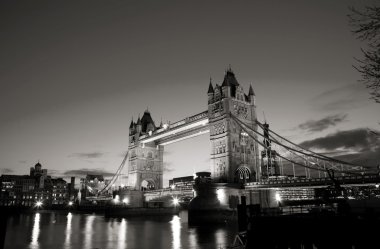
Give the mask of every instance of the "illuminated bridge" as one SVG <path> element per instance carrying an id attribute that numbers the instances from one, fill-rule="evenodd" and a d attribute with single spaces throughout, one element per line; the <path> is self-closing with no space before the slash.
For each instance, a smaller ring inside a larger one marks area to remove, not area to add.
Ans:
<path id="1" fill-rule="evenodd" d="M 342 186 L 374 185 L 379 183 L 378 168 L 342 161 L 302 147 L 269 128 L 269 124 L 258 121 L 256 113 L 256 96 L 251 85 L 247 94 L 238 82 L 233 72 L 230 68 L 225 74 L 222 82 L 215 85 L 210 81 L 207 93 L 207 110 L 198 114 L 189 116 L 177 122 L 156 125 L 149 111 L 145 111 L 143 116 L 136 121 L 132 120 L 129 129 L 129 143 L 128 149 L 123 160 L 109 184 L 100 191 L 100 195 L 104 194 L 116 186 L 125 185 L 132 189 L 145 191 L 145 201 L 162 198 L 168 196 L 192 194 L 187 189 L 177 193 L 163 188 L 164 158 L 164 146 L 173 143 L 209 133 L 210 143 L 210 165 L 211 179 L 215 184 L 248 190 L 292 188 L 321 188 L 339 183 Z M 121 183 L 120 175 L 128 175 L 128 183 Z M 239 195 L 245 193 L 240 190 Z M 128 172 L 123 174 L 123 169 Z"/>

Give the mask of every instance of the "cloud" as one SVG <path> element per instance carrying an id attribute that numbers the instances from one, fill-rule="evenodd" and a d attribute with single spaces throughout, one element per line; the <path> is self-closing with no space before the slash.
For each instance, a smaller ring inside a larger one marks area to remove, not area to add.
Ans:
<path id="1" fill-rule="evenodd" d="M 331 126 L 335 126 L 339 123 L 343 122 L 347 120 L 347 114 L 338 114 L 334 115 L 331 115 L 319 120 L 310 120 L 303 123 L 298 126 L 299 129 L 305 130 L 309 132 L 319 132 L 324 130 L 330 127 Z"/>
<path id="2" fill-rule="evenodd" d="M 311 99 L 311 103 L 314 108 L 318 110 L 329 111 L 335 111 L 350 110 L 360 108 L 369 104 L 370 102 L 368 99 L 368 93 L 365 87 L 358 83 L 354 83 L 356 84 L 351 84 L 341 87 L 326 91 L 322 93 Z"/>
<path id="3" fill-rule="evenodd" d="M 4 169 L 0 169 L 0 173 L 3 174 L 9 174 L 14 172 L 14 170 L 7 168 L 2 168 Z"/>
<path id="4" fill-rule="evenodd" d="M 80 169 L 68 170 L 63 173 L 63 175 L 68 176 L 76 176 L 81 177 L 89 174 L 96 175 L 102 175 L 105 177 L 109 177 L 114 175 L 116 173 L 106 171 L 103 169 L 96 169 L 82 168 Z"/>
<path id="5" fill-rule="evenodd" d="M 73 153 L 67 156 L 69 157 L 73 157 L 81 159 L 91 159 L 98 158 L 102 157 L 105 153 L 99 152 L 92 152 L 88 153 Z"/>
<path id="6" fill-rule="evenodd" d="M 328 151 L 332 151 L 338 149 L 354 150 L 358 152 L 368 150 L 372 150 L 375 148 L 379 147 L 379 138 L 378 138 L 366 129 L 362 128 L 344 131 L 339 131 L 335 133 L 327 135 L 327 136 L 311 140 L 305 141 L 300 144 L 303 147 L 310 149 L 320 149 Z"/>
<path id="7" fill-rule="evenodd" d="M 341 131 L 319 138 L 302 142 L 299 146 L 315 151 L 321 151 L 325 154 L 329 154 L 334 157 L 341 160 L 363 165 L 376 165 L 380 163 L 380 138 L 368 130 L 363 128 L 344 131 Z"/>

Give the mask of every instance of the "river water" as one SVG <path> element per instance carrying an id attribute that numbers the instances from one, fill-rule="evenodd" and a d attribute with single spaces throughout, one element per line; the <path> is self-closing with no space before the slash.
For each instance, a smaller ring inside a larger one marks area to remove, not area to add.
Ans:
<path id="1" fill-rule="evenodd" d="M 5 248 L 10 249 L 20 248 L 41 249 L 49 248 L 57 249 L 61 248 L 80 249 L 103 249 L 110 248 L 114 249 L 155 248 L 223 248 L 232 243 L 237 230 L 236 225 L 205 226 L 199 227 L 188 227 L 187 211 L 183 211 L 178 215 L 163 217 L 115 218 L 106 218 L 102 215 L 96 214 L 59 213 L 51 212 L 24 214 L 15 215 L 8 218 L 7 229 L 5 243 Z"/>

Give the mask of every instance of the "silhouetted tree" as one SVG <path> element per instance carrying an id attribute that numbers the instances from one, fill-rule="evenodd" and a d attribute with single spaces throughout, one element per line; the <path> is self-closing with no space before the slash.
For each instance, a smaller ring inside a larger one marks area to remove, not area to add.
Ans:
<path id="1" fill-rule="evenodd" d="M 366 7 L 364 10 L 360 11 L 354 8 L 350 8 L 350 14 L 348 15 L 352 29 L 352 33 L 355 34 L 358 39 L 368 42 L 368 49 L 361 49 L 365 58 L 362 59 L 356 59 L 358 65 L 353 67 L 362 74 L 362 79 L 361 80 L 369 90 L 371 97 L 375 102 L 380 103 L 380 6 Z"/>

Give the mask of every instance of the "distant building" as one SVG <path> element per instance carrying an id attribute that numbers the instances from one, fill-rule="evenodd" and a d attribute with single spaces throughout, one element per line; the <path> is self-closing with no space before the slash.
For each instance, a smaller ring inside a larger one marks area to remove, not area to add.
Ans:
<path id="1" fill-rule="evenodd" d="M 81 178 L 81 195 L 82 199 L 83 199 L 90 196 L 94 196 L 98 193 L 103 189 L 104 189 L 108 182 L 104 179 L 103 175 L 96 175 L 90 174 L 85 177 L 86 178 Z"/>
<path id="2" fill-rule="evenodd" d="M 186 176 L 184 177 L 180 177 L 174 178 L 170 180 L 169 181 L 169 186 L 173 188 L 182 187 L 192 187 L 194 183 L 194 176 Z"/>
<path id="3" fill-rule="evenodd" d="M 42 169 L 42 165 L 38 162 L 35 166 L 30 168 L 30 176 L 47 176 L 47 169 Z"/>
<path id="4" fill-rule="evenodd" d="M 41 201 L 45 207 L 53 205 L 61 205 L 67 203 L 69 198 L 69 190 L 67 182 L 61 178 L 55 179 L 48 175 L 47 174 L 47 169 L 43 169 L 39 161 L 35 166 L 30 168 L 30 175 L 2 175 L 0 178 L 1 187 L 0 200 L 0 206 L 24 206 L 29 207 L 34 206 L 37 201 Z"/>
<path id="5" fill-rule="evenodd" d="M 36 182 L 35 178 L 27 175 L 2 175 L 0 178 L 1 185 L 0 204 L 2 206 L 32 206 L 35 202 L 34 197 L 34 193 Z"/>

